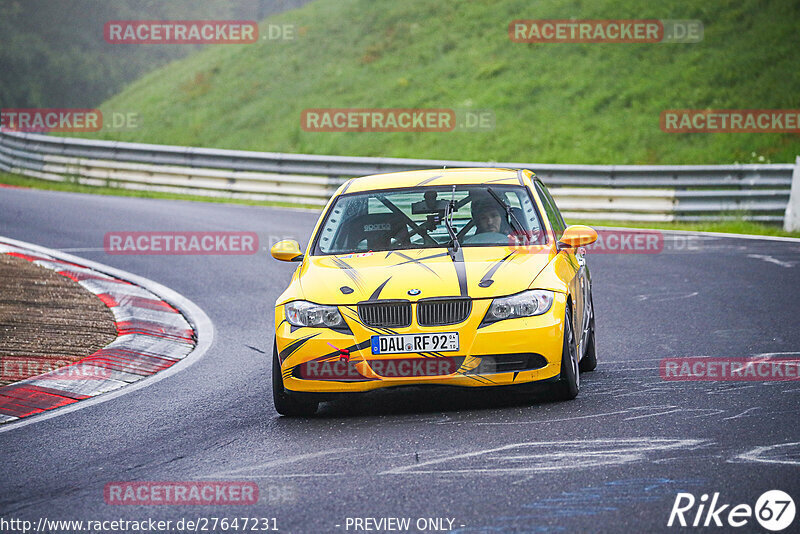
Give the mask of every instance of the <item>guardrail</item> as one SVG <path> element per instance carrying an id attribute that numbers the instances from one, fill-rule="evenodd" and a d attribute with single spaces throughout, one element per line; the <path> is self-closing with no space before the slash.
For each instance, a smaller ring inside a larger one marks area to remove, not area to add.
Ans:
<path id="1" fill-rule="evenodd" d="M 323 205 L 340 184 L 349 177 L 388 172 L 447 167 L 506 167 L 532 169 L 551 189 L 566 217 L 595 220 L 666 221 L 694 221 L 741 217 L 756 221 L 783 222 L 789 203 L 794 173 L 800 181 L 800 164 L 685 165 L 676 166 L 540 164 L 307 155 L 185 147 L 71 138 L 3 131 L 0 135 L 0 170 L 47 180 L 75 182 L 79 184 L 182 193 L 196 195 L 276 201 L 319 206 Z"/>

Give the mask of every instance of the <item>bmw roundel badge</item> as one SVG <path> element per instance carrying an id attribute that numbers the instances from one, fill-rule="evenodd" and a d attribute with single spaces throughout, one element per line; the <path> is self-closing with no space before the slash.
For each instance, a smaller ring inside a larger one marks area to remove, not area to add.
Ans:
<path id="1" fill-rule="evenodd" d="M 408 295 L 413 296 L 419 295 L 421 292 L 421 290 L 417 289 L 411 289 L 407 291 Z"/>

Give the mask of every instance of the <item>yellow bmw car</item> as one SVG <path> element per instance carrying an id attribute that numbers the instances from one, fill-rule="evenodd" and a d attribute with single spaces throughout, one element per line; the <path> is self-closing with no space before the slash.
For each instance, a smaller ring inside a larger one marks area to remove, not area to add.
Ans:
<path id="1" fill-rule="evenodd" d="M 580 371 L 592 371 L 596 365 L 594 321 L 590 276 L 583 247 L 595 241 L 598 234 L 588 226 L 567 226 L 546 187 L 531 171 L 502 169 L 454 169 L 401 172 L 353 178 L 342 185 L 324 208 L 304 253 L 292 239 L 276 243 L 270 252 L 275 259 L 299 263 L 288 287 L 276 301 L 272 380 L 275 409 L 282 415 L 311 415 L 321 402 L 341 394 L 398 386 L 441 385 L 472 387 L 499 387 L 545 382 L 555 398 L 572 400 L 580 390 Z"/>

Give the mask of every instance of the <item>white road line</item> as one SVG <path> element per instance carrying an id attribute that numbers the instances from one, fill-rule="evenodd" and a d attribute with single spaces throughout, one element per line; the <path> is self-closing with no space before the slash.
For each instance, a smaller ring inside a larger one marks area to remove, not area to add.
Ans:
<path id="1" fill-rule="evenodd" d="M 472 422 L 471 425 L 476 426 L 503 426 L 507 425 L 512 426 L 531 424 L 551 423 L 556 422 L 563 422 L 622 414 L 630 413 L 631 411 L 652 409 L 661 410 L 666 407 L 661 406 L 638 406 L 616 411 L 564 418 L 529 421 L 501 422 Z M 449 421 L 433 424 L 460 424 L 466 421 Z M 673 405 L 668 408 L 675 408 Z"/>
<path id="2" fill-rule="evenodd" d="M 724 418 L 721 420 L 730 420 L 740 418 L 752 411 L 758 410 L 762 408 L 760 407 L 754 407 L 746 410 L 737 415 L 729 417 Z"/>
<path id="3" fill-rule="evenodd" d="M 800 442 L 779 444 L 768 446 L 757 447 L 735 457 L 728 462 L 738 462 L 736 461 L 763 463 L 790 465 L 800 466 L 800 448 L 794 451 L 797 458 L 783 457 L 765 457 L 765 453 L 768 454 L 772 453 L 778 449 L 788 447 L 796 447 L 800 446 Z"/>
<path id="4" fill-rule="evenodd" d="M 742 382 L 736 383 L 738 387 L 718 388 L 707 390 L 705 393 L 708 395 L 713 395 L 728 394 L 732 392 L 738 392 L 741 390 L 751 388 L 756 386 Z"/>
<path id="5" fill-rule="evenodd" d="M 680 294 L 660 293 L 636 295 L 634 298 L 640 301 L 651 300 L 651 302 L 661 302 L 685 299 L 696 296 L 700 293 L 696 291 L 688 293 Z"/>
<path id="6" fill-rule="evenodd" d="M 238 479 L 249 479 L 276 478 L 307 478 L 322 477 L 345 476 L 347 473 L 297 473 L 293 474 L 267 474 L 245 475 L 224 475 L 229 478 Z M 202 478 L 207 478 L 204 475 Z"/>
<path id="7" fill-rule="evenodd" d="M 796 262 L 790 262 L 779 260 L 773 257 L 768 255 L 754 254 L 748 254 L 747 257 L 762 260 L 766 262 L 775 264 L 787 268 L 793 268 Z"/>
<path id="8" fill-rule="evenodd" d="M 231 470 L 218 472 L 209 475 L 205 475 L 199 478 L 210 478 L 222 476 L 231 476 L 244 471 L 249 471 L 267 468 L 271 468 L 330 455 L 347 452 L 353 450 L 352 448 L 340 448 L 323 451 L 279 458 L 258 464 L 245 466 Z"/>
<path id="9" fill-rule="evenodd" d="M 648 453 L 679 449 L 695 448 L 707 442 L 703 440 L 689 439 L 634 438 L 630 439 L 601 439 L 589 440 L 515 443 L 493 448 L 475 451 L 398 467 L 378 473 L 382 475 L 453 474 L 473 474 L 490 475 L 521 474 L 533 472 L 552 471 L 607 465 L 616 465 L 645 460 Z M 491 467 L 470 466 L 468 461 L 478 459 L 492 463 Z M 511 451 L 530 447 L 530 454 L 512 454 L 504 457 L 503 451 Z M 446 462 L 453 462 L 464 467 L 456 469 L 443 469 L 439 466 Z M 514 467 L 499 467 L 505 459 L 517 463 Z M 531 463 L 527 465 L 519 465 L 520 460 L 527 460 Z"/>
<path id="10" fill-rule="evenodd" d="M 681 408 L 671 407 L 674 409 L 669 409 L 666 411 L 650 414 L 626 418 L 624 421 L 628 421 L 645 418 L 670 414 L 683 411 L 685 410 Z"/>

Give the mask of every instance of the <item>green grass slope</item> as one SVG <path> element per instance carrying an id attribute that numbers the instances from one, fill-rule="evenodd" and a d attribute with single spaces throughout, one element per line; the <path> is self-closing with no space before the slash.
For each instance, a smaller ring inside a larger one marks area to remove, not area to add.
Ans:
<path id="1" fill-rule="evenodd" d="M 671 134 L 660 131 L 659 114 L 663 109 L 800 109 L 800 63 L 797 34 L 800 4 L 783 0 L 681 0 L 650 3 L 633 0 L 508 0 L 485 1 L 373 0 L 318 0 L 299 10 L 284 13 L 264 23 L 293 23 L 305 31 L 296 41 L 216 46 L 171 64 L 135 82 L 101 108 L 141 113 L 143 126 L 127 132 L 101 132 L 103 138 L 168 144 L 302 153 L 557 163 L 671 164 L 690 163 L 791 162 L 800 151 L 800 134 L 722 133 Z M 515 19 L 700 19 L 706 27 L 703 42 L 691 44 L 517 44 L 508 39 L 508 23 Z M 385 107 L 491 109 L 497 118 L 493 131 L 430 133 L 327 133 L 302 131 L 299 118 L 304 108 Z"/>

